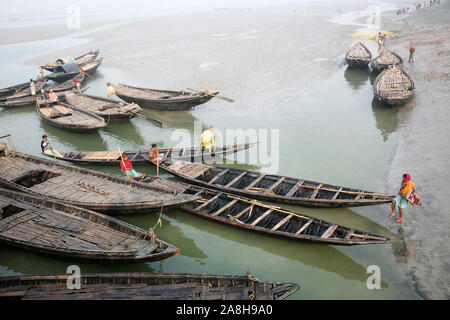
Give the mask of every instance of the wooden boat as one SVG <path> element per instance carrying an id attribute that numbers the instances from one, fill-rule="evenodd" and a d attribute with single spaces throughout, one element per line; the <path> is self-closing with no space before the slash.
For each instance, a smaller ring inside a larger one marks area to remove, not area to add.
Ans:
<path id="1" fill-rule="evenodd" d="M 7 97 L 12 95 L 25 88 L 29 88 L 29 82 L 26 82 L 24 83 L 12 86 L 6 88 L 0 89 L 0 100 L 5 100 Z"/>
<path id="2" fill-rule="evenodd" d="M 130 104 L 118 101 L 107 99 L 101 97 L 78 93 L 70 92 L 65 95 L 65 100 L 70 104 L 78 108 L 95 114 L 104 118 L 108 120 L 119 120 L 130 119 L 136 116 L 136 114 L 142 110 L 137 104 Z"/>
<path id="3" fill-rule="evenodd" d="M 158 166 L 174 175 L 190 183 L 230 193 L 261 200 L 311 207 L 328 207 L 332 208 L 374 205 L 392 202 L 393 195 L 387 195 L 366 191 L 301 179 L 277 175 L 271 175 L 249 170 L 234 168 L 215 167 L 198 163 L 191 163 L 167 159 Z"/>
<path id="4" fill-rule="evenodd" d="M 415 86 L 411 76 L 402 68 L 398 66 L 392 66 L 380 73 L 375 80 L 373 87 L 375 97 L 380 101 L 389 105 L 394 106 L 403 104 L 410 100 L 414 94 Z"/>
<path id="5" fill-rule="evenodd" d="M 51 72 L 55 72 L 58 66 L 69 62 L 73 62 L 78 65 L 96 59 L 99 53 L 99 50 L 94 50 L 96 51 L 91 51 L 78 57 L 74 58 L 69 57 L 65 58 L 61 58 L 57 59 L 55 63 L 49 63 L 41 67 L 44 69 Z"/>
<path id="6" fill-rule="evenodd" d="M 0 299 L 45 300 L 95 300 L 110 299 L 117 300 L 121 299 L 134 300 L 283 300 L 298 290 L 299 286 L 294 283 L 288 283 L 258 280 L 250 274 L 244 275 L 192 274 L 182 273 L 164 274 L 138 273 L 104 273 L 100 274 L 81 274 L 80 279 L 80 289 L 68 289 L 67 283 L 71 281 L 69 274 L 55 275 L 27 275 L 0 277 Z"/>
<path id="7" fill-rule="evenodd" d="M 403 59 L 400 56 L 393 52 L 386 50 L 384 52 L 372 60 L 370 64 L 372 71 L 378 73 L 382 71 L 390 66 L 395 65 L 400 65 L 403 63 Z"/>
<path id="8" fill-rule="evenodd" d="M 72 78 L 61 83 L 47 90 L 47 91 L 51 90 L 55 92 L 67 91 L 71 91 L 71 89 L 76 88 L 76 84 L 74 81 L 74 79 L 78 79 L 80 82 L 81 84 L 84 80 L 86 75 L 82 74 L 77 74 Z"/>
<path id="9" fill-rule="evenodd" d="M 180 210 L 218 222 L 244 229 L 296 240 L 337 245 L 387 244 L 391 242 L 390 238 L 344 226 L 275 206 L 262 203 L 256 200 L 242 197 L 219 191 L 197 186 L 165 180 L 160 182 L 169 187 L 178 188 L 183 194 L 200 196 L 202 199 L 181 206 Z M 148 177 L 139 183 L 154 183 L 158 178 Z"/>
<path id="10" fill-rule="evenodd" d="M 52 201 L 42 196 L 38 197 L 15 191 L 0 189 L 0 243 L 58 257 L 79 260 L 129 263 L 130 262 L 155 261 L 164 259 L 179 253 L 179 249 L 163 241 L 157 239 L 153 231 L 149 232 L 117 219 L 92 211 Z"/>
<path id="11" fill-rule="evenodd" d="M 106 127 L 107 123 L 102 117 L 62 102 L 57 102 L 46 107 L 43 103 L 36 103 L 36 109 L 39 115 L 48 123 L 59 128 L 80 132 L 85 132 L 94 131 Z"/>
<path id="12" fill-rule="evenodd" d="M 360 42 L 357 42 L 351 49 L 347 51 L 345 58 L 350 68 L 351 67 L 359 68 L 363 68 L 367 67 L 372 58 L 372 55 L 370 51 L 365 45 Z"/>
<path id="13" fill-rule="evenodd" d="M 58 159 L 79 164 L 106 165 L 112 165 L 119 166 L 121 159 L 119 151 L 84 151 L 78 152 L 59 152 L 63 156 L 56 159 Z M 204 160 L 210 159 L 211 155 L 200 147 L 189 147 L 183 148 L 159 148 L 160 153 L 164 154 L 165 159 L 169 157 L 173 159 L 178 160 L 197 162 Z M 216 157 L 221 157 L 256 146 L 259 143 L 243 143 L 245 144 L 240 144 L 216 146 L 215 151 L 213 154 Z M 130 150 L 124 151 L 129 159 L 133 162 L 133 165 L 144 165 L 149 163 L 149 149 L 142 149 L 140 150 Z"/>
<path id="14" fill-rule="evenodd" d="M 131 103 L 137 103 L 139 106 L 168 111 L 183 110 L 188 110 L 198 105 L 205 103 L 213 98 L 219 92 L 204 92 L 194 93 L 182 91 L 177 91 L 159 90 L 135 87 L 122 84 L 111 84 L 115 89 L 115 94 L 124 101 Z"/>
<path id="15" fill-rule="evenodd" d="M 47 199 L 111 214 L 137 214 L 179 206 L 188 202 L 194 201 L 199 198 L 195 196 L 177 194 L 177 190 L 169 187 L 160 186 L 159 181 L 149 184 L 140 184 L 134 181 L 130 181 L 124 178 L 60 163 L 17 152 L 9 153 L 5 156 L 0 156 L 0 185 L 11 189 Z"/>
<path id="16" fill-rule="evenodd" d="M 16 99 L 20 99 L 26 97 L 31 97 L 31 91 L 29 83 L 28 84 L 28 85 L 19 89 L 15 91 L 15 93 L 6 97 L 7 98 L 1 99 L 4 101 L 12 101 Z M 33 81 L 35 82 L 35 90 L 36 94 L 39 94 L 40 90 L 44 87 L 47 81 L 47 79 L 43 78 L 41 79 Z"/>
<path id="17" fill-rule="evenodd" d="M 71 79 L 80 73 L 80 68 L 84 70 L 84 73 L 90 75 L 94 74 L 101 63 L 103 58 L 94 60 L 78 65 L 74 63 L 68 63 L 57 67 L 56 71 L 46 76 L 46 78 L 60 83 Z"/>

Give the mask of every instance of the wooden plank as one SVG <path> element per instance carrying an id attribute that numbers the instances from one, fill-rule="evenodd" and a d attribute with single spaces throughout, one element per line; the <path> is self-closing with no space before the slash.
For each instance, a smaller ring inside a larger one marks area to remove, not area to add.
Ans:
<path id="1" fill-rule="evenodd" d="M 249 185 L 244 189 L 247 190 L 253 187 L 254 186 L 264 178 L 267 175 L 263 174 L 261 175 L 257 178 Z"/>
<path id="2" fill-rule="evenodd" d="M 292 197 L 299 188 L 299 186 L 301 186 L 303 184 L 304 180 L 299 180 L 299 181 L 295 183 L 295 184 L 289 191 L 285 196 L 286 197 Z"/>
<path id="3" fill-rule="evenodd" d="M 252 209 L 253 209 L 254 205 L 250 205 L 235 216 L 232 218 L 236 219 L 240 218 L 244 213 Z"/>
<path id="4" fill-rule="evenodd" d="M 222 171 L 218 174 L 210 181 L 209 180 L 208 184 L 212 184 L 213 183 L 222 176 L 230 170 L 231 169 L 226 169 Z"/>
<path id="5" fill-rule="evenodd" d="M 326 239 L 330 237 L 337 228 L 339 226 L 335 225 L 331 225 L 323 234 L 321 237 L 322 239 Z"/>
<path id="6" fill-rule="evenodd" d="M 234 205 L 238 200 L 235 199 L 235 200 L 230 201 L 228 204 L 224 206 L 216 212 L 210 215 L 212 216 L 216 216 L 222 213 L 222 212 L 226 210 L 230 207 Z"/>
<path id="7" fill-rule="evenodd" d="M 245 171 L 244 171 L 223 187 L 226 187 L 227 188 L 231 186 L 240 179 L 244 176 L 245 176 L 247 172 Z"/>
<path id="8" fill-rule="evenodd" d="M 219 194 L 218 194 L 209 200 L 205 202 L 199 206 L 194 209 L 195 211 L 196 209 L 196 211 L 201 209 L 205 207 L 209 204 L 216 200 L 221 194 L 220 192 Z"/>
<path id="9" fill-rule="evenodd" d="M 283 225 L 289 221 L 293 216 L 294 215 L 289 215 L 287 216 L 281 221 L 271 229 L 271 231 L 275 231 L 281 227 Z"/>
<path id="10" fill-rule="evenodd" d="M 317 195 L 320 189 L 323 185 L 324 184 L 319 184 L 311 196 L 310 199 L 315 199 L 315 198 Z"/>
<path id="11" fill-rule="evenodd" d="M 353 234 L 353 233 L 355 230 L 356 229 L 352 229 L 348 231 L 345 237 L 346 240 L 350 239 Z"/>
<path id="12" fill-rule="evenodd" d="M 269 209 L 267 210 L 252 223 L 251 225 L 254 226 L 258 223 L 268 215 L 272 212 L 273 212 L 273 209 Z"/>
<path id="13" fill-rule="evenodd" d="M 306 229 L 313 221 L 313 219 L 311 219 L 303 225 L 295 234 L 296 235 L 298 235 Z"/>
<path id="14" fill-rule="evenodd" d="M 286 179 L 286 177 L 281 177 L 278 181 L 273 184 L 269 189 L 268 187 L 268 190 L 272 190 L 274 189 Z"/>
<path id="15" fill-rule="evenodd" d="M 331 200 L 334 201 L 332 200 L 336 200 L 340 192 L 341 190 L 342 192 L 343 187 L 340 187 L 333 197 L 332 198 Z"/>

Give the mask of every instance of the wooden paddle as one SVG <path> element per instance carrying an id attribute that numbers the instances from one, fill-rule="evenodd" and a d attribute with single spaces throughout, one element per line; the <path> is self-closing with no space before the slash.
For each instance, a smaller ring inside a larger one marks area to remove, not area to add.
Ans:
<path id="1" fill-rule="evenodd" d="M 125 163 L 123 158 L 122 153 L 119 146 L 118 145 L 118 149 L 121 159 L 121 160 L 123 163 L 125 168 L 126 168 Z M 126 169 L 125 172 L 126 174 L 128 179 L 130 180 L 129 174 L 128 173 Z"/>
<path id="2" fill-rule="evenodd" d="M 147 120 L 151 122 L 154 125 L 158 127 L 162 128 L 163 126 L 162 122 L 161 122 L 150 117 L 133 111 L 130 111 L 130 113 Z"/>
<path id="3" fill-rule="evenodd" d="M 229 102 L 232 103 L 234 102 L 234 100 L 223 96 L 219 96 L 219 95 L 213 93 L 213 91 L 202 90 L 204 91 L 188 88 L 187 89 L 195 92 L 202 93 L 206 95 L 213 96 L 215 97 Z"/>

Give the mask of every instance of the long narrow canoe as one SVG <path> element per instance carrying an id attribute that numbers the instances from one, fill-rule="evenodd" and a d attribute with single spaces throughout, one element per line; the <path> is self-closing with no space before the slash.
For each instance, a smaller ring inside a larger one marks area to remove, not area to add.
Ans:
<path id="1" fill-rule="evenodd" d="M 0 189 L 0 243 L 66 259 L 113 262 L 130 262 L 153 261 L 164 259 L 179 253 L 179 249 L 167 243 L 156 238 L 154 234 L 119 220 L 96 212 L 52 201 L 42 196 L 38 197 L 15 191 Z"/>
<path id="2" fill-rule="evenodd" d="M 268 281 L 261 281 L 249 274 L 245 275 L 193 274 L 181 273 L 165 274 L 137 273 L 104 273 L 100 274 L 81 274 L 80 279 L 80 289 L 69 289 L 66 283 L 73 284 L 69 274 L 55 275 L 28 275 L 0 277 L 0 299 L 45 300 L 95 300 L 112 299 L 117 300 L 121 299 L 132 300 L 283 300 L 300 289 L 296 283 L 288 283 Z"/>
<path id="3" fill-rule="evenodd" d="M 399 66 L 391 66 L 380 73 L 375 80 L 373 87 L 375 97 L 380 101 L 389 105 L 394 106 L 400 105 L 406 103 L 413 97 L 415 89 L 415 84 L 408 72 Z"/>
<path id="4" fill-rule="evenodd" d="M 0 89 L 0 99 L 4 99 L 8 96 L 12 95 L 22 89 L 25 88 L 29 87 L 29 82 L 25 82 L 17 85 L 15 85 L 5 88 Z"/>
<path id="5" fill-rule="evenodd" d="M 73 59 L 69 57 L 67 58 L 61 58 L 57 59 L 55 63 L 49 63 L 44 66 L 42 66 L 42 68 L 51 72 L 54 72 L 57 68 L 59 66 L 63 64 L 67 63 L 72 60 L 78 65 L 91 61 L 96 59 L 99 53 L 99 50 L 94 50 L 96 51 L 91 51 L 78 57 L 74 58 Z"/>
<path id="6" fill-rule="evenodd" d="M 330 208 L 374 205 L 388 203 L 392 201 L 394 195 L 387 195 L 366 191 L 296 178 L 277 175 L 271 175 L 249 170 L 233 168 L 215 167 L 198 163 L 189 163 L 168 159 L 158 165 L 163 169 L 184 180 L 190 183 L 217 190 L 261 200 L 290 204 L 309 207 L 332 207 Z"/>
<path id="7" fill-rule="evenodd" d="M 173 188 L 178 188 L 183 194 L 200 196 L 201 199 L 179 207 L 183 211 L 218 222 L 243 229 L 295 240 L 337 245 L 387 244 L 392 241 L 387 237 L 378 235 L 344 226 L 300 213 L 260 202 L 256 200 L 238 196 L 219 191 L 192 185 L 160 179 L 153 177 L 146 177 L 140 184 L 157 182 Z"/>
<path id="8" fill-rule="evenodd" d="M 124 101 L 131 103 L 137 103 L 139 106 L 168 111 L 185 110 L 189 110 L 196 106 L 207 102 L 213 98 L 219 92 L 204 92 L 194 93 L 182 91 L 178 91 L 160 90 L 136 87 L 122 84 L 111 84 L 115 89 L 115 94 Z"/>
<path id="9" fill-rule="evenodd" d="M 36 196 L 64 203 L 111 214 L 137 214 L 178 206 L 199 199 L 195 196 L 178 194 L 175 188 L 161 186 L 158 181 L 149 185 L 145 185 L 119 177 L 103 173 L 36 157 L 18 152 L 14 153 L 8 152 L 7 156 L 0 156 L 0 185 L 10 189 L 27 193 Z"/>
<path id="10" fill-rule="evenodd" d="M 390 66 L 395 65 L 400 65 L 403 63 L 403 59 L 397 54 L 393 52 L 386 50 L 385 51 L 376 57 L 371 61 L 370 66 L 373 72 L 378 73 L 386 69 Z"/>
<path id="11" fill-rule="evenodd" d="M 350 67 L 361 68 L 366 68 L 371 60 L 372 59 L 372 55 L 370 51 L 365 45 L 360 42 L 357 42 L 351 49 L 347 51 L 345 58 L 347 62 Z"/>
<path id="12" fill-rule="evenodd" d="M 107 99 L 101 97 L 78 93 L 70 92 L 65 95 L 65 100 L 70 104 L 78 108 L 95 114 L 104 118 L 108 120 L 117 120 L 130 119 L 136 116 L 136 114 L 142 110 L 137 104 L 131 104 L 113 100 Z"/>
<path id="13" fill-rule="evenodd" d="M 50 105 L 47 107 L 43 104 L 36 103 L 36 109 L 39 115 L 47 122 L 52 125 L 62 129 L 71 130 L 69 131 L 85 132 L 94 131 L 106 127 L 107 123 L 103 118 L 95 114 L 86 111 L 65 103 L 58 102 Z"/>
<path id="14" fill-rule="evenodd" d="M 212 154 L 200 147 L 170 148 L 159 148 L 160 153 L 164 154 L 165 158 L 170 158 L 177 160 L 196 162 L 206 161 L 215 157 L 221 157 L 256 146 L 259 143 L 243 143 L 245 144 L 240 144 L 216 146 Z M 121 158 L 119 151 L 94 151 L 90 152 L 86 151 L 78 152 L 59 152 L 63 156 L 56 159 L 58 159 L 79 164 L 86 164 L 114 166 L 120 165 Z M 148 149 L 142 149 L 140 150 L 130 150 L 124 151 L 129 159 L 133 162 L 134 165 L 141 165 L 149 163 Z M 51 157 L 51 156 L 44 154 L 45 155 Z"/>

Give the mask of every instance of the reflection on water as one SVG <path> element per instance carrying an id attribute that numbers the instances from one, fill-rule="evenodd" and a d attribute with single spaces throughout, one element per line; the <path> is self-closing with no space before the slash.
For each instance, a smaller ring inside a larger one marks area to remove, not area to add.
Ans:
<path id="1" fill-rule="evenodd" d="M 347 82 L 355 89 L 359 89 L 364 85 L 366 84 L 368 79 L 370 75 L 370 71 L 366 69 L 350 68 L 348 66 L 344 73 L 344 77 Z"/>
<path id="2" fill-rule="evenodd" d="M 411 260 L 415 260 L 417 249 L 420 244 L 418 240 L 413 240 L 405 237 L 404 231 L 402 226 L 400 225 L 398 228 L 397 234 L 394 234 L 392 238 L 392 250 L 397 262 L 402 263 L 407 263 Z"/>
<path id="3" fill-rule="evenodd" d="M 133 123 L 134 119 L 131 121 L 125 121 L 109 122 L 107 126 L 103 130 L 103 134 L 108 135 L 123 142 L 127 143 L 132 142 L 134 145 L 139 146 L 145 145 L 145 140 L 140 133 L 138 127 Z M 98 150 L 102 151 L 99 148 Z M 101 149 L 104 150 L 106 149 Z"/>
<path id="4" fill-rule="evenodd" d="M 61 150 L 60 149 L 55 142 L 60 142 L 65 143 L 71 146 L 71 151 L 80 150 L 106 150 L 107 146 L 106 141 L 102 137 L 99 131 L 82 133 L 73 132 L 58 128 L 47 123 L 42 118 L 40 122 L 41 131 L 48 136 L 50 141 L 57 150 Z"/>
<path id="5" fill-rule="evenodd" d="M 181 255 L 193 258 L 200 259 L 205 259 L 208 257 L 201 249 L 197 247 L 194 240 L 185 236 L 180 228 L 174 225 L 167 219 L 161 218 L 162 222 L 162 227 L 157 226 L 155 229 L 155 233 L 159 239 L 166 241 L 177 247 L 181 249 Z M 155 227 L 158 216 L 156 215 L 148 215 L 146 216 L 120 217 L 121 219 L 131 224 L 136 225 L 146 230 Z M 170 211 L 168 211 L 170 216 Z"/>
<path id="6" fill-rule="evenodd" d="M 74 264 L 78 265 L 81 268 L 82 272 L 89 273 L 118 272 L 156 272 L 147 263 L 125 264 L 116 264 L 106 263 L 102 264 L 96 263 L 91 263 L 69 260 L 47 256 L 22 249 L 15 248 L 3 245 L 0 245 L 0 260 L 3 267 L 0 271 L 0 276 L 4 276 L 13 275 L 18 273 L 25 274 L 65 274 L 68 266 Z"/>
<path id="7" fill-rule="evenodd" d="M 295 260 L 303 264 L 317 268 L 329 272 L 338 274 L 344 278 L 350 280 L 356 280 L 362 282 L 367 281 L 367 275 L 365 267 L 359 264 L 338 250 L 331 246 L 327 245 L 320 245 L 270 236 L 238 229 L 213 222 L 205 223 L 205 219 L 191 215 L 178 211 L 172 211 L 169 215 L 177 221 L 191 226 L 197 229 L 208 232 L 225 239 L 252 247 L 260 248 L 264 251 L 289 259 Z M 382 282 L 383 287 L 387 287 L 388 283 Z"/>
<path id="8" fill-rule="evenodd" d="M 382 104 L 379 100 L 374 97 L 372 101 L 372 108 L 373 112 L 376 122 L 376 128 L 380 131 L 384 141 L 386 142 L 388 140 L 388 136 L 395 131 L 397 127 L 398 119 L 397 115 L 398 109 L 396 108 L 392 108 L 388 106 Z"/>
<path id="9" fill-rule="evenodd" d="M 165 111 L 155 110 L 148 108 L 144 108 L 142 114 L 150 117 L 163 123 L 163 128 L 180 129 L 185 129 L 191 132 L 194 132 L 194 127 L 195 121 L 201 121 L 192 115 L 190 111 Z M 202 122 L 202 130 L 208 129 L 209 124 Z"/>

